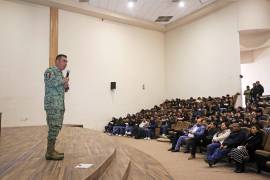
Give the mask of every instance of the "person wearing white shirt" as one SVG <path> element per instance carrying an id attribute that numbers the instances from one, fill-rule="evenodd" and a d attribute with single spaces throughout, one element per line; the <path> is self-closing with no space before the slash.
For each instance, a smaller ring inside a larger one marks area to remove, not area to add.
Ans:
<path id="1" fill-rule="evenodd" d="M 221 125 L 221 131 L 217 133 L 213 136 L 212 143 L 207 146 L 207 150 L 206 159 L 214 153 L 216 149 L 220 147 L 220 146 L 223 142 L 230 134 L 231 132 L 229 128 L 228 129 L 229 124 L 223 122 Z"/>
<path id="2" fill-rule="evenodd" d="M 140 127 L 145 135 L 145 138 L 143 139 L 150 140 L 150 130 L 148 129 L 149 125 L 149 122 L 144 119 L 139 125 L 139 129 Z"/>

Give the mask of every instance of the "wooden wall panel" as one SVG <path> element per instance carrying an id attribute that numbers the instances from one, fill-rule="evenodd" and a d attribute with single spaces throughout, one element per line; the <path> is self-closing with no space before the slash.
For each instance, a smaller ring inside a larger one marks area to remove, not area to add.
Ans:
<path id="1" fill-rule="evenodd" d="M 57 56 L 58 52 L 58 8 L 51 7 L 50 10 L 50 49 L 49 62 L 49 66 L 54 66 L 55 64 L 55 57 Z"/>

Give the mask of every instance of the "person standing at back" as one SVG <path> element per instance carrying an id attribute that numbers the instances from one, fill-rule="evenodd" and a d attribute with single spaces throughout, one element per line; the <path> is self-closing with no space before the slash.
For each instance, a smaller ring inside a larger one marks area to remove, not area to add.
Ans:
<path id="1" fill-rule="evenodd" d="M 259 98 L 260 97 L 260 95 L 261 97 L 264 92 L 264 88 L 260 83 L 260 81 L 256 81 L 257 90 Z"/>
<path id="2" fill-rule="evenodd" d="M 47 151 L 45 156 L 46 160 L 62 160 L 64 157 L 64 153 L 60 153 L 55 150 L 55 145 L 57 137 L 62 127 L 65 109 L 64 99 L 65 93 L 69 88 L 69 78 L 63 76 L 62 71 L 66 68 L 67 64 L 67 56 L 63 54 L 58 54 L 55 61 L 55 66 L 51 67 L 46 70 L 44 74 L 45 90 L 44 104 L 44 108 L 46 112 L 46 117 L 48 128 L 48 138 Z"/>
<path id="3" fill-rule="evenodd" d="M 244 92 L 245 97 L 245 101 L 246 107 L 250 104 L 251 100 L 251 90 L 249 86 L 245 87 L 247 88 Z"/>

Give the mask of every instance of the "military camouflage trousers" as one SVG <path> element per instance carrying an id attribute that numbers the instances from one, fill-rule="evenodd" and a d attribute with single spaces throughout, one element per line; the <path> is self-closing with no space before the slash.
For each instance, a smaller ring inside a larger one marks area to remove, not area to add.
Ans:
<path id="1" fill-rule="evenodd" d="M 48 140 L 56 140 L 57 137 L 62 127 L 64 115 L 64 110 L 46 110 L 47 117 L 46 117 L 48 128 L 49 128 L 48 133 Z"/>

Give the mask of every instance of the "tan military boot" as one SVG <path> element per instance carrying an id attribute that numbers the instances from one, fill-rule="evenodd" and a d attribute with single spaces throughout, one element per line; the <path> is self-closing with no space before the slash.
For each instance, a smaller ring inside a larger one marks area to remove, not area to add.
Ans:
<path id="1" fill-rule="evenodd" d="M 45 156 L 46 160 L 63 160 L 64 156 L 59 155 L 55 152 L 54 148 L 55 144 L 55 141 L 54 140 L 50 140 L 49 142 L 48 140 L 47 151 Z"/>
<path id="2" fill-rule="evenodd" d="M 53 150 L 57 155 L 62 156 L 64 157 L 64 153 L 59 152 L 55 150 L 55 145 L 56 141 L 52 141 L 54 149 L 53 147 Z"/>
<path id="3" fill-rule="evenodd" d="M 54 150 L 56 154 L 64 157 L 64 153 L 62 152 L 58 152 L 58 151 L 54 149 Z"/>

